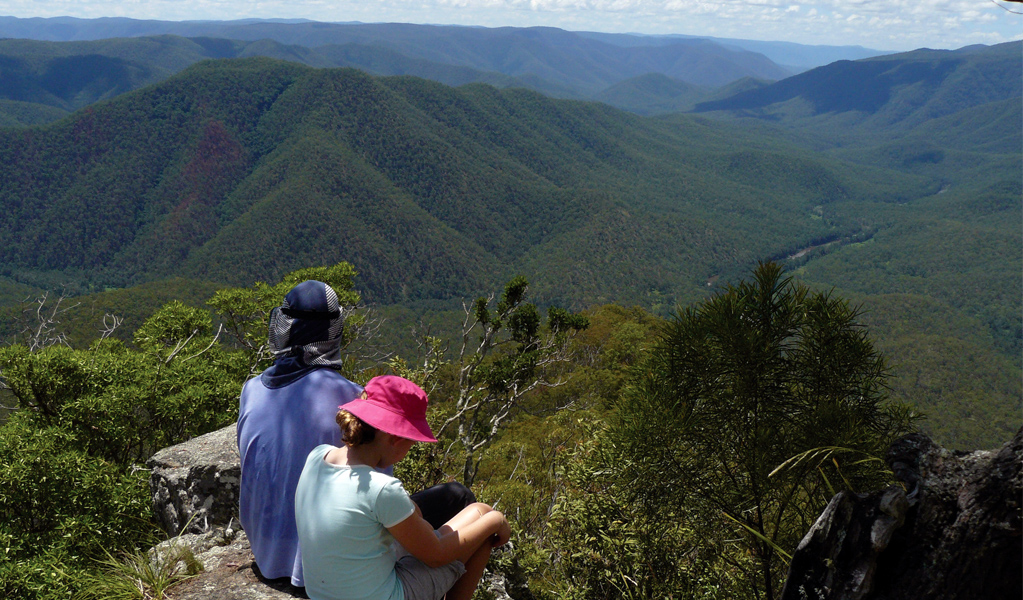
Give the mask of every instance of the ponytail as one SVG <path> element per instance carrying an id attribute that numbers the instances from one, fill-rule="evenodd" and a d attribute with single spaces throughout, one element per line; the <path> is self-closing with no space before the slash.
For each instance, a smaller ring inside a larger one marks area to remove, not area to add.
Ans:
<path id="1" fill-rule="evenodd" d="M 338 411 L 336 417 L 336 421 L 341 431 L 341 439 L 348 447 L 352 447 L 373 442 L 377 429 L 366 423 L 351 413 L 343 409 Z"/>

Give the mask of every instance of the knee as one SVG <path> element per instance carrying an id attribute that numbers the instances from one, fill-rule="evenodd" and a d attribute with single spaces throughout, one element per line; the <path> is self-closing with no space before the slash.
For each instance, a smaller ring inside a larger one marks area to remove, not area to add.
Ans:
<path id="1" fill-rule="evenodd" d="M 481 516 L 493 510 L 491 506 L 484 503 L 476 502 L 468 505 L 467 508 L 472 508 L 478 511 Z"/>

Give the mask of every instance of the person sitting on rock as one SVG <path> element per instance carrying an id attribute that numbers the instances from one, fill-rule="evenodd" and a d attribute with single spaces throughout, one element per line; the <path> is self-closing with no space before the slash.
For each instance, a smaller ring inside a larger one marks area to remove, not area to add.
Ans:
<path id="1" fill-rule="evenodd" d="M 239 520 L 249 540 L 259 572 L 266 579 L 288 578 L 293 586 L 304 587 L 300 545 L 295 525 L 294 494 L 307 454 L 320 444 L 340 444 L 340 433 L 335 422 L 337 407 L 360 396 L 362 388 L 335 371 L 344 363 L 341 351 L 344 315 L 336 293 L 329 285 L 318 281 L 304 281 L 288 292 L 281 306 L 271 312 L 268 344 L 275 357 L 273 365 L 261 374 L 247 381 L 241 391 L 237 435 L 241 466 L 239 497 Z M 413 497 L 430 521 L 442 523 L 476 499 L 471 491 L 456 482 L 423 491 Z"/>
<path id="2" fill-rule="evenodd" d="M 295 495 L 297 527 L 302 549 L 307 594 L 314 600 L 469 600 L 478 584 L 493 548 L 507 543 L 511 532 L 505 516 L 482 502 L 469 505 L 435 531 L 397 479 L 381 472 L 403 459 L 415 442 L 437 442 L 426 419 L 427 397 L 424 391 L 412 382 L 397 376 L 383 376 L 370 379 L 361 398 L 341 405 L 336 417 L 344 447 L 322 444 L 309 453 Z"/>

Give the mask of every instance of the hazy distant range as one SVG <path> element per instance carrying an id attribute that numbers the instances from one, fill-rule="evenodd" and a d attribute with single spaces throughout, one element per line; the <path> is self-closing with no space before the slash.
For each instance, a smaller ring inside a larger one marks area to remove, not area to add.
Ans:
<path id="1" fill-rule="evenodd" d="M 535 53 L 559 55 L 560 51 L 593 50 L 594 45 L 606 45 L 625 55 L 645 54 L 634 49 L 688 46 L 692 48 L 714 49 L 719 55 L 755 53 L 767 58 L 790 75 L 839 60 L 854 60 L 882 55 L 887 53 L 858 46 L 828 46 L 677 35 L 614 34 L 590 32 L 570 32 L 554 28 L 495 28 L 401 24 L 327 23 L 303 20 L 163 21 L 120 18 L 81 19 L 72 17 L 30 18 L 0 17 L 0 37 L 53 41 L 80 41 L 161 35 L 176 35 L 186 37 L 206 37 L 253 41 L 265 39 L 285 44 L 312 47 L 328 45 L 363 44 L 409 53 L 410 57 L 455 64 L 514 75 L 513 69 L 501 69 L 492 61 L 468 58 L 464 54 L 470 52 L 480 54 L 484 43 L 496 50 L 510 50 L 514 54 L 522 43 L 532 45 Z M 463 56 L 452 55 L 452 49 L 462 51 Z"/>

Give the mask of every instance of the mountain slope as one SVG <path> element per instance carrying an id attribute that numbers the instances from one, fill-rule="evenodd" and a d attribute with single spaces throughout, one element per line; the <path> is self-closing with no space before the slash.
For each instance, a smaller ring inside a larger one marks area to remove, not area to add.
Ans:
<path id="1" fill-rule="evenodd" d="M 316 70 L 264 59 L 203 62 L 162 84 L 93 106 L 48 129 L 0 132 L 0 234 L 6 241 L 0 261 L 9 270 L 40 273 L 78 268 L 90 272 L 95 286 L 122 285 L 178 275 L 238 283 L 273 277 L 308 263 L 353 259 L 371 296 L 379 300 L 462 295 L 528 262 L 531 249 L 549 245 L 552 271 L 579 263 L 573 249 L 554 247 L 595 227 L 589 243 L 597 244 L 615 210 L 635 211 L 704 242 L 671 255 L 657 256 L 655 243 L 641 264 L 601 273 L 594 281 L 612 281 L 637 268 L 649 274 L 671 273 L 659 286 L 677 296 L 692 296 L 715 269 L 711 256 L 747 262 L 862 227 L 856 219 L 833 221 L 807 218 L 814 206 L 869 197 L 880 184 L 914 197 L 931 188 L 927 180 L 877 173 L 865 177 L 717 124 L 650 122 L 599 104 L 552 100 L 535 93 L 476 85 L 455 89 L 412 77 L 377 79 L 353 70 Z M 547 296 L 589 303 L 567 284 L 552 281 Z"/>
<path id="2" fill-rule="evenodd" d="M 800 74 L 762 88 L 746 91 L 728 98 L 697 104 L 696 112 L 727 111 L 735 115 L 765 118 L 788 123 L 819 126 L 841 120 L 842 126 L 875 130 L 913 127 L 926 121 L 987 103 L 1018 97 L 1023 93 L 1023 61 L 1020 41 L 989 47 L 969 47 L 954 51 L 922 50 L 857 61 L 841 61 Z"/>
<path id="3" fill-rule="evenodd" d="M 503 87 L 514 86 L 530 87 L 522 81 L 497 73 L 485 73 L 474 69 L 409 58 L 392 50 L 355 45 L 329 46 L 313 49 L 302 46 L 287 46 L 271 40 L 245 41 L 208 38 L 185 38 L 167 35 L 61 43 L 24 40 L 0 40 L 0 100 L 17 102 L 0 107 L 0 116 L 6 113 L 12 125 L 33 124 L 55 120 L 68 112 L 162 80 L 201 60 L 261 56 L 293 61 L 317 67 L 356 67 L 378 75 L 416 74 L 450 85 L 480 82 Z M 537 80 L 534 87 L 547 93 L 572 95 L 570 91 L 560 86 Z"/>
<path id="4" fill-rule="evenodd" d="M 743 50 L 731 49 L 703 40 L 681 40 L 670 45 L 622 47 L 587 38 L 580 34 L 553 28 L 479 28 L 398 24 L 341 24 L 301 23 L 285 25 L 270 23 L 225 24 L 217 32 L 217 36 L 251 40 L 269 38 L 287 44 L 315 46 L 351 43 L 390 48 L 403 54 L 439 63 L 466 66 L 485 71 L 493 71 L 516 77 L 532 76 L 566 85 L 581 94 L 591 94 L 625 79 L 652 72 L 657 72 L 700 85 L 721 85 L 746 76 L 768 79 L 778 79 L 790 74 L 761 55 Z"/>
<path id="5" fill-rule="evenodd" d="M 359 272 L 357 286 L 371 304 L 400 304 L 401 315 L 428 316 L 498 287 L 512 275 L 525 274 L 540 301 L 580 308 L 603 302 L 637 304 L 665 314 L 745 275 L 758 259 L 783 260 L 799 277 L 871 308 L 871 332 L 890 353 L 901 379 L 893 386 L 896 396 L 937 413 L 941 434 L 966 447 L 1002 437 L 1019 401 L 1020 324 L 1020 157 L 1012 130 L 989 138 L 1020 118 L 1019 100 L 984 104 L 902 130 L 909 147 L 875 134 L 869 141 L 823 152 L 799 147 L 809 136 L 760 119 L 734 123 L 685 115 L 643 118 L 598 103 L 550 99 L 534 92 L 472 84 L 457 89 L 413 77 L 373 77 L 353 69 L 317 69 L 263 58 L 203 61 L 161 83 L 91 105 L 52 125 L 0 132 L 0 292 L 20 295 L 69 281 L 86 291 L 143 284 L 137 306 L 152 307 L 162 280 L 198 292 L 220 284 L 249 285 L 306 266 L 350 260 Z"/>
<path id="6" fill-rule="evenodd" d="M 657 73 L 650 73 L 621 82 L 610 87 L 595 96 L 594 99 L 631 112 L 643 115 L 683 112 L 692 108 L 699 101 L 704 99 L 710 94 L 709 90 Z"/>
<path id="7" fill-rule="evenodd" d="M 579 32 L 583 36 L 622 46 L 651 45 L 665 45 L 681 40 L 708 40 L 724 46 L 762 54 L 777 64 L 796 73 L 842 60 L 858 60 L 892 53 L 869 49 L 859 46 L 829 46 L 800 44 L 789 42 L 762 41 L 677 34 L 661 35 L 645 35 L 587 32 Z"/>

